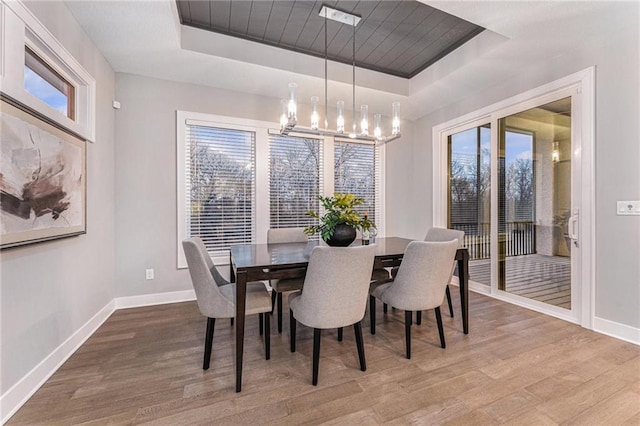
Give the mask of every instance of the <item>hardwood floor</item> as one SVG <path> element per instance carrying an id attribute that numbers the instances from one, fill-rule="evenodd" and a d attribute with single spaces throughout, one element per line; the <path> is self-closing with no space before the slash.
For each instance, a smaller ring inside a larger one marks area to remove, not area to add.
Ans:
<path id="1" fill-rule="evenodd" d="M 369 335 L 368 319 L 363 325 L 368 371 L 360 372 L 352 328 L 345 329 L 343 343 L 336 340 L 336 330 L 323 333 L 318 387 L 311 386 L 312 330 L 298 325 L 297 353 L 289 353 L 287 323 L 278 336 L 273 323 L 271 360 L 266 362 L 256 316 L 248 317 L 243 392 L 235 394 L 231 337 L 233 328 L 228 321 L 216 321 L 211 369 L 202 371 L 205 322 L 194 302 L 119 310 L 76 352 L 6 424 L 10 425 L 135 424 L 181 425 L 186 424 L 316 424 L 471 425 L 494 424 L 539 425 L 640 425 L 640 348 L 557 319 L 472 293 L 470 307 L 470 335 L 462 334 L 459 304 L 455 304 L 456 319 L 443 314 L 448 348 L 441 350 L 433 312 L 424 314 L 422 326 L 413 326 L 412 360 L 404 359 L 404 312 L 378 310 L 376 336 Z"/>

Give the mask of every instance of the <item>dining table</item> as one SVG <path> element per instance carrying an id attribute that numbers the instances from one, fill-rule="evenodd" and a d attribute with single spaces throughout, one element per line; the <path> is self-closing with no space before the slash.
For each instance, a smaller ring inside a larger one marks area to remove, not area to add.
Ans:
<path id="1" fill-rule="evenodd" d="M 240 392 L 242 385 L 243 351 L 244 347 L 246 290 L 248 282 L 276 279 L 304 277 L 311 252 L 315 246 L 326 243 L 312 240 L 307 243 L 251 244 L 231 245 L 230 250 L 230 272 L 231 280 L 236 282 L 235 348 L 236 392 Z M 414 240 L 398 237 L 377 237 L 370 242 L 376 246 L 374 269 L 400 266 L 407 245 Z M 469 303 L 468 290 L 468 268 L 469 254 L 466 248 L 459 248 L 456 253 L 455 258 L 457 262 L 463 329 L 464 334 L 468 334 L 468 307 Z M 358 245 L 363 244 L 361 240 L 356 240 L 351 245 Z"/>

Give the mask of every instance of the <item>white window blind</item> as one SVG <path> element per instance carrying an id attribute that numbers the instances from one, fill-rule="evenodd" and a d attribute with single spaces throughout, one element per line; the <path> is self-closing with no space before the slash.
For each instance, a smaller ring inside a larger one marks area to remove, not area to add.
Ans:
<path id="1" fill-rule="evenodd" d="M 186 197 L 186 219 L 187 237 L 200 235 L 210 253 L 225 251 L 233 244 L 252 243 L 255 232 L 255 132 L 249 131 L 190 124 L 186 124 L 186 162 L 185 167 Z"/>
<path id="2" fill-rule="evenodd" d="M 320 207 L 318 197 L 322 192 L 322 142 L 317 139 L 275 135 L 269 137 L 270 167 L 270 228 L 304 227 L 317 223 L 317 220 L 305 215 L 306 212 L 310 210 L 318 212 Z"/>
<path id="3" fill-rule="evenodd" d="M 377 224 L 375 219 L 381 217 L 380 186 L 381 182 L 380 167 L 380 156 L 379 149 L 372 145 L 335 140 L 334 148 L 334 191 L 340 193 L 351 193 L 364 199 L 365 203 L 355 209 L 361 213 L 368 213 L 370 220 Z"/>

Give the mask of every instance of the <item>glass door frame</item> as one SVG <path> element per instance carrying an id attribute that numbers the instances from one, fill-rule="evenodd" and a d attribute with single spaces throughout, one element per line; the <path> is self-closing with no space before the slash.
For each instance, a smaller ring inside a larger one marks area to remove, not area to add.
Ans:
<path id="1" fill-rule="evenodd" d="M 593 328 L 595 285 L 595 229 L 594 213 L 595 209 L 594 126 L 595 121 L 594 98 L 594 81 L 595 69 L 592 67 L 455 119 L 433 127 L 433 225 L 447 227 L 448 221 L 448 140 L 450 135 L 489 123 L 491 127 L 491 287 L 470 282 L 470 288 L 475 291 L 581 325 L 587 328 Z M 560 308 L 512 294 L 498 289 L 498 189 L 498 120 L 569 96 L 572 103 L 571 131 L 572 135 L 572 166 L 571 199 L 572 213 L 577 209 L 579 216 L 577 227 L 580 248 L 571 249 L 571 310 Z"/>

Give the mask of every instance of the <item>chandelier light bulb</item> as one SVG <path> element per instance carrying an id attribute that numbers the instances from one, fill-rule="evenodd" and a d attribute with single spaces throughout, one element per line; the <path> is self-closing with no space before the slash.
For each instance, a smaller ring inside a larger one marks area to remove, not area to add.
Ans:
<path id="1" fill-rule="evenodd" d="M 336 127 L 337 132 L 341 134 L 344 133 L 345 120 L 344 119 L 344 101 L 337 101 L 337 124 L 336 122 L 337 129 Z"/>
<path id="2" fill-rule="evenodd" d="M 368 105 L 361 105 L 361 121 L 360 123 L 361 135 L 368 136 Z"/>
<path id="3" fill-rule="evenodd" d="M 318 103 L 319 98 L 316 96 L 312 96 L 311 99 L 312 108 L 311 119 L 310 118 L 311 123 L 310 125 L 312 130 L 318 130 L 319 126 L 319 117 L 317 109 Z"/>
<path id="4" fill-rule="evenodd" d="M 285 129 L 286 126 L 288 121 L 287 114 L 287 100 L 283 99 L 281 101 L 281 113 L 280 120 L 281 130 Z"/>
<path id="5" fill-rule="evenodd" d="M 289 95 L 290 93 L 288 104 L 288 117 L 289 121 L 297 121 L 297 104 L 296 95 L 297 83 L 289 83 Z"/>
<path id="6" fill-rule="evenodd" d="M 381 123 L 381 114 L 374 114 L 374 137 L 379 140 L 382 138 Z"/>
<path id="7" fill-rule="evenodd" d="M 396 101 L 392 103 L 392 135 L 398 135 L 400 132 L 400 120 L 399 116 L 400 112 L 400 102 Z"/>

